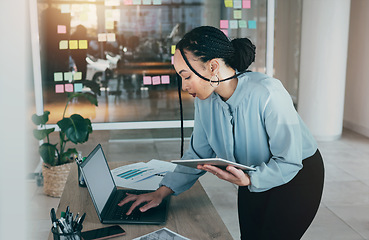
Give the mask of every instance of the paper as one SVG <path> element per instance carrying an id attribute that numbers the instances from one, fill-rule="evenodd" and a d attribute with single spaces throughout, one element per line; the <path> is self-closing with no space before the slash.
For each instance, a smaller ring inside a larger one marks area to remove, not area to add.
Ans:
<path id="1" fill-rule="evenodd" d="M 177 45 L 172 45 L 171 48 L 171 54 L 175 54 L 176 46 Z"/>
<path id="2" fill-rule="evenodd" d="M 170 84 L 170 76 L 168 75 L 164 75 L 162 76 L 161 77 L 161 83 L 164 84 Z"/>
<path id="3" fill-rule="evenodd" d="M 68 40 L 61 40 L 59 43 L 59 49 L 63 50 L 64 49 L 68 49 Z"/>
<path id="4" fill-rule="evenodd" d="M 98 42 L 106 42 L 107 40 L 107 34 L 105 33 L 99 33 L 98 36 Z"/>
<path id="5" fill-rule="evenodd" d="M 153 77 L 152 78 L 152 84 L 155 85 L 159 85 L 160 83 L 160 76 L 155 76 Z"/>
<path id="6" fill-rule="evenodd" d="M 172 163 L 153 159 L 146 163 L 144 162 L 140 162 L 116 168 L 111 171 L 115 182 L 117 186 L 122 187 L 141 190 L 155 190 L 158 188 L 161 181 L 167 172 L 173 172 L 176 166 L 177 165 Z"/>
<path id="7" fill-rule="evenodd" d="M 81 80 L 82 78 L 82 72 L 75 72 L 73 77 L 75 81 L 76 80 Z"/>
<path id="8" fill-rule="evenodd" d="M 228 20 L 220 20 L 220 28 L 227 29 L 229 25 Z"/>
<path id="9" fill-rule="evenodd" d="M 238 20 L 231 20 L 229 21 L 230 25 L 230 29 L 237 29 L 238 27 Z"/>
<path id="10" fill-rule="evenodd" d="M 167 228 L 162 228 L 160 229 L 155 231 L 137 238 L 133 239 L 134 240 L 148 240 L 146 239 L 155 240 L 189 240 L 191 239 L 182 236 L 177 233 L 172 231 Z"/>
<path id="11" fill-rule="evenodd" d="M 256 29 L 256 21 L 250 20 L 252 21 L 248 21 L 248 28 L 251 29 Z"/>
<path id="12" fill-rule="evenodd" d="M 234 10 L 234 19 L 242 19 L 242 10 Z"/>
<path id="13" fill-rule="evenodd" d="M 63 73 L 61 72 L 55 72 L 54 75 L 54 81 L 63 81 Z"/>
<path id="14" fill-rule="evenodd" d="M 55 87 L 55 92 L 58 93 L 64 93 L 64 85 L 62 84 L 56 84 Z"/>
<path id="15" fill-rule="evenodd" d="M 88 48 L 88 44 L 87 40 L 79 40 L 79 49 L 87 49 Z"/>
<path id="16" fill-rule="evenodd" d="M 78 83 L 74 84 L 74 91 L 77 92 L 82 92 L 83 86 L 83 84 L 81 83 Z"/>
<path id="17" fill-rule="evenodd" d="M 162 4 L 162 0 L 153 0 L 153 5 L 161 5 Z"/>
<path id="18" fill-rule="evenodd" d="M 65 92 L 73 92 L 74 91 L 73 88 L 73 84 L 65 84 Z"/>
<path id="19" fill-rule="evenodd" d="M 143 84 L 146 85 L 151 85 L 152 84 L 151 80 L 151 76 L 144 76 L 143 79 Z"/>
<path id="20" fill-rule="evenodd" d="M 69 43 L 69 48 L 72 49 L 78 49 L 78 40 L 70 40 Z"/>
<path id="21" fill-rule="evenodd" d="M 247 28 L 247 22 L 244 20 L 239 20 L 239 28 Z"/>
<path id="22" fill-rule="evenodd" d="M 240 0 L 234 0 L 233 4 L 234 8 L 242 8 L 242 1 Z"/>
<path id="23" fill-rule="evenodd" d="M 120 5 L 120 1 L 118 0 L 105 0 L 105 6 L 119 6 Z"/>
<path id="24" fill-rule="evenodd" d="M 64 72 L 64 80 L 66 81 L 70 81 L 70 83 L 73 79 L 72 80 L 73 77 L 72 72 Z"/>
<path id="25" fill-rule="evenodd" d="M 60 34 L 66 34 L 66 25 L 57 25 L 57 33 Z"/>
<path id="26" fill-rule="evenodd" d="M 151 0 L 143 0 L 143 5 L 150 5 L 151 4 Z"/>
<path id="27" fill-rule="evenodd" d="M 243 0 L 243 8 L 249 9 L 250 7 L 251 9 L 251 0 Z"/>
<path id="28" fill-rule="evenodd" d="M 107 33 L 106 36 L 106 41 L 111 42 L 115 42 L 116 41 L 116 37 L 115 33 Z"/>
<path id="29" fill-rule="evenodd" d="M 61 13 L 70 13 L 70 5 L 68 4 L 63 4 L 59 7 L 61 7 Z"/>
<path id="30" fill-rule="evenodd" d="M 233 0 L 224 0 L 225 6 L 226 7 L 233 7 Z"/>

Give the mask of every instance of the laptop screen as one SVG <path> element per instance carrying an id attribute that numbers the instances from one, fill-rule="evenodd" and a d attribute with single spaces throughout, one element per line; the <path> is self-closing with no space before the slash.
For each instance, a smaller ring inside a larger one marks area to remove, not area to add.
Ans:
<path id="1" fill-rule="evenodd" d="M 91 194 L 90 194 L 94 201 L 98 210 L 100 216 L 105 205 L 108 200 L 110 195 L 115 188 L 115 185 L 113 180 L 103 152 L 101 147 L 99 144 L 92 153 L 88 157 L 82 165 L 84 177 L 87 184 L 89 188 Z"/>

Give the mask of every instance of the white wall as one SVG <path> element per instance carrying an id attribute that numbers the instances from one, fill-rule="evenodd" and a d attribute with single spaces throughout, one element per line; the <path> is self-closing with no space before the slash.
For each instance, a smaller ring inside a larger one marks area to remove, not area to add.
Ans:
<path id="1" fill-rule="evenodd" d="M 344 127 L 355 131 L 369 137 L 369 13 L 369 0 L 351 0 L 350 28 L 349 33 L 348 62 L 347 63 L 346 87 L 344 109 Z"/>

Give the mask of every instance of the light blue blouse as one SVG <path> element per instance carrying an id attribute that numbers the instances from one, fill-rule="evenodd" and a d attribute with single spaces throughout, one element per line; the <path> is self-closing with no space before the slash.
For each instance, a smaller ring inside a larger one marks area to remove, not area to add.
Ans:
<path id="1" fill-rule="evenodd" d="M 302 167 L 302 160 L 311 156 L 317 151 L 317 144 L 310 132 L 296 111 L 290 96 L 279 80 L 270 77 L 264 74 L 255 72 L 248 72 L 238 77 L 238 85 L 232 96 L 225 103 L 218 94 L 214 93 L 204 100 L 195 99 L 195 120 L 189 148 L 181 159 L 193 159 L 218 157 L 246 165 L 255 167 L 256 171 L 248 172 L 251 180 L 250 191 L 255 192 L 262 192 L 289 182 L 298 172 Z M 175 196 L 190 188 L 204 172 L 196 169 L 178 165 L 173 173 L 167 173 L 160 184 L 173 189 Z"/>

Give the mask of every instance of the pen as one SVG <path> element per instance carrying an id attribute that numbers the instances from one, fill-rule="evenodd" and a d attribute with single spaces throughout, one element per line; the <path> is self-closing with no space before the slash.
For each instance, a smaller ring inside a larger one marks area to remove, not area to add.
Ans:
<path id="1" fill-rule="evenodd" d="M 79 217 L 77 224 L 76 225 L 76 230 L 79 230 L 82 226 L 82 224 L 85 218 L 86 214 L 85 212 L 80 219 Z"/>

